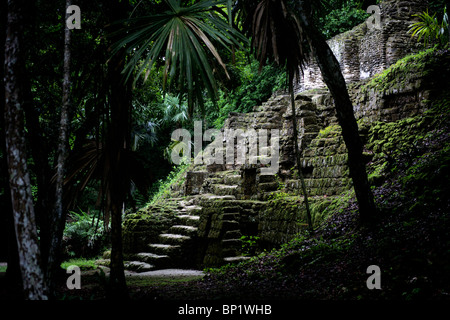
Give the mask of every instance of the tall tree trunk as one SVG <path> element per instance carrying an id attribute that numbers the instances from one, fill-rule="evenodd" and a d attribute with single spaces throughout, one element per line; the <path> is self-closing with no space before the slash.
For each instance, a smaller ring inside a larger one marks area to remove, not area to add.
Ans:
<path id="1" fill-rule="evenodd" d="M 294 93 L 293 84 L 294 78 L 292 74 L 289 74 L 289 91 L 291 103 L 292 113 L 293 136 L 294 144 L 294 151 L 296 162 L 297 169 L 301 184 L 302 192 L 304 196 L 304 201 L 306 209 L 308 226 L 309 230 L 313 230 L 312 220 L 311 215 L 307 191 L 305 182 L 302 170 L 301 161 L 301 157 L 298 142 L 297 118 L 296 113 Z"/>
<path id="2" fill-rule="evenodd" d="M 127 158 L 127 151 L 129 147 L 130 111 L 131 105 L 130 94 L 127 87 L 123 82 L 122 72 L 123 68 L 124 56 L 119 54 L 110 61 L 110 71 L 108 80 L 111 81 L 111 94 L 110 98 L 111 108 L 111 120 L 108 132 L 107 143 L 108 171 L 106 176 L 108 188 L 107 192 L 108 202 L 110 202 L 111 224 L 111 268 L 110 277 L 111 293 L 113 298 L 125 298 L 128 296 L 124 272 L 123 256 L 122 233 L 122 210 L 129 187 L 129 180 Z"/>
<path id="3" fill-rule="evenodd" d="M 341 71 L 339 63 L 325 40 L 315 27 L 310 16 L 310 11 L 307 3 L 303 0 L 297 2 L 300 6 L 298 11 L 301 22 L 309 38 L 313 53 L 321 71 L 323 78 L 333 97 L 335 105 L 338 121 L 342 129 L 342 133 L 344 141 L 348 150 L 348 165 L 359 207 L 360 218 L 362 223 L 367 224 L 375 217 L 377 210 L 368 180 L 364 159 L 362 153 L 363 149 L 363 145 L 359 135 L 358 126 L 354 115 L 352 103 L 349 96 L 346 84 Z"/>
<path id="4" fill-rule="evenodd" d="M 71 103 L 71 78 L 70 74 L 71 54 L 71 31 L 66 24 L 66 20 L 70 14 L 66 13 L 66 17 L 64 20 L 65 29 L 64 36 L 63 82 L 62 91 L 62 105 L 60 115 L 59 137 L 57 155 L 57 163 L 55 185 L 55 202 L 53 212 L 51 225 L 53 228 L 51 235 L 50 249 L 49 251 L 47 269 L 47 277 L 50 290 L 53 291 L 54 287 L 54 281 L 59 268 L 60 251 L 61 241 L 64 229 L 66 217 L 63 202 L 63 187 L 66 168 L 66 161 L 68 154 L 67 146 L 68 144 L 69 120 L 69 110 Z M 72 0 L 66 0 L 66 9 L 72 4 Z"/>
<path id="5" fill-rule="evenodd" d="M 18 291 L 19 296 L 21 294 L 22 282 L 20 271 L 16 237 L 14 229 L 13 215 L 8 177 L 9 176 L 6 155 L 5 124 L 4 120 L 5 106 L 4 73 L 5 46 L 7 19 L 7 0 L 1 0 L 0 3 L 0 116 L 0 143 L 2 157 L 0 165 L 0 175 L 5 178 L 1 181 L 4 185 L 4 193 L 1 197 L 3 206 L 0 212 L 2 224 L 4 223 L 2 231 L 6 233 L 6 237 L 1 239 L 6 242 L 7 252 L 7 268 L 6 275 L 9 293 Z"/>
<path id="6" fill-rule="evenodd" d="M 109 205 L 111 216 L 111 261 L 110 265 L 111 269 L 110 274 L 111 298 L 116 299 L 121 299 L 128 298 L 128 292 L 125 279 L 123 257 L 122 230 L 122 211 L 130 184 L 127 161 L 130 144 L 131 112 L 131 89 L 130 84 L 124 83 L 124 78 L 122 74 L 125 60 L 125 53 L 122 49 L 112 57 L 108 63 L 108 80 L 110 84 L 110 94 L 109 98 L 110 108 L 110 121 L 107 136 L 106 144 L 107 170 L 106 174 L 107 198 Z M 110 16 L 112 22 L 118 21 L 127 17 L 130 8 L 126 3 L 118 1 L 112 5 Z M 109 40 L 113 43 L 118 39 L 112 38 Z M 115 26 L 112 29 L 119 27 Z"/>
<path id="7" fill-rule="evenodd" d="M 40 112 L 34 102 L 30 78 L 28 77 L 22 81 L 22 85 L 24 101 L 23 109 L 25 114 L 26 131 L 26 139 L 30 148 L 30 155 L 33 159 L 33 167 L 29 168 L 34 172 L 36 177 L 37 197 L 34 208 L 39 232 L 41 256 L 43 269 L 45 270 L 50 246 L 50 236 L 51 232 L 50 219 L 50 214 L 53 205 L 54 193 L 51 189 L 51 179 L 54 174 L 49 162 L 49 155 L 51 152 L 40 121 Z M 23 43 L 30 43 L 38 38 L 39 32 L 35 13 L 38 8 L 35 2 L 28 2 L 24 13 L 27 17 L 25 26 L 26 36 Z M 28 44 L 25 52 L 23 52 L 23 57 L 31 57 L 34 53 Z"/>
<path id="8" fill-rule="evenodd" d="M 27 166 L 27 157 L 25 147 L 25 136 L 24 123 L 22 82 L 25 76 L 24 63 L 22 56 L 22 47 L 21 38 L 25 21 L 22 11 L 28 4 L 23 0 L 8 0 L 8 14 L 5 50 L 5 119 L 6 145 L 11 198 L 19 257 L 24 293 L 26 298 L 33 300 L 47 299 L 47 290 L 40 264 L 40 253 L 38 241 L 30 178 Z"/>

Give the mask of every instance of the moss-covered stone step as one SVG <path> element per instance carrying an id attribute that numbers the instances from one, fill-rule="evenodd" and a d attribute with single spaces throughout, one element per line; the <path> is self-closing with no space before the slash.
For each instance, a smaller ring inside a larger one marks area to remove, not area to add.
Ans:
<path id="1" fill-rule="evenodd" d="M 176 253 L 180 250 L 181 246 L 180 245 L 162 244 L 149 244 L 148 247 L 149 250 L 154 253 L 160 255 L 166 255 L 170 256 L 175 253 Z"/>
<path id="2" fill-rule="evenodd" d="M 155 269 L 155 266 L 151 264 L 146 263 L 141 261 L 128 261 L 124 263 L 124 268 L 127 270 L 137 272 L 143 272 L 150 271 Z"/>
<path id="3" fill-rule="evenodd" d="M 181 207 L 178 211 L 180 213 L 192 214 L 196 214 L 202 211 L 202 207 L 195 205 L 188 205 L 190 206 L 185 206 Z"/>
<path id="4" fill-rule="evenodd" d="M 266 183 L 259 183 L 258 187 L 261 192 L 266 192 L 275 191 L 277 190 L 279 185 L 278 182 L 268 182 Z"/>
<path id="5" fill-rule="evenodd" d="M 212 184 L 211 186 L 211 190 L 214 194 L 219 195 L 232 195 L 234 196 L 238 194 L 239 192 L 239 186 L 237 185 L 216 184 Z"/>
<path id="6" fill-rule="evenodd" d="M 246 256 L 233 256 L 231 257 L 226 257 L 223 259 L 225 263 L 237 263 L 245 261 L 250 259 L 252 257 Z"/>
<path id="7" fill-rule="evenodd" d="M 171 260 L 169 256 L 167 255 L 160 255 L 148 252 L 142 252 L 135 255 L 134 256 L 135 260 L 147 263 L 152 265 L 156 268 L 163 268 L 169 265 Z"/>
<path id="8" fill-rule="evenodd" d="M 227 221 L 235 221 L 237 220 L 239 216 L 239 212 L 227 212 L 222 214 L 222 220 Z"/>
<path id="9" fill-rule="evenodd" d="M 159 238 L 163 244 L 173 244 L 178 245 L 189 240 L 191 240 L 191 237 L 179 234 L 173 234 L 165 233 L 159 235 Z"/>
<path id="10" fill-rule="evenodd" d="M 225 240 L 236 239 L 240 239 L 242 235 L 242 234 L 240 230 L 230 230 L 225 232 L 223 238 Z"/>
<path id="11" fill-rule="evenodd" d="M 190 226 L 194 226 L 194 227 L 198 226 L 199 221 L 201 216 L 184 214 L 185 215 L 179 215 L 178 217 L 179 221 L 185 225 Z"/>
<path id="12" fill-rule="evenodd" d="M 223 251 L 230 250 L 237 250 L 241 249 L 242 245 L 242 241 L 239 239 L 225 239 L 221 240 L 223 248 Z M 227 253 L 223 253 L 226 255 L 227 255 Z"/>
<path id="13" fill-rule="evenodd" d="M 193 236 L 197 234 L 198 228 L 199 227 L 184 225 L 173 225 L 169 230 L 170 233 L 174 233 L 183 235 L 188 236 Z"/>

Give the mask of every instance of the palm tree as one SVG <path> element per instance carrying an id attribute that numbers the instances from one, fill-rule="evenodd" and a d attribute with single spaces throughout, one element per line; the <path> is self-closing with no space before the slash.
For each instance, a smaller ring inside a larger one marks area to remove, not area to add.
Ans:
<path id="1" fill-rule="evenodd" d="M 346 84 L 341 72 L 339 63 L 323 37 L 314 25 L 312 18 L 313 5 L 320 5 L 320 1 L 306 1 L 302 0 L 296 1 L 290 1 L 291 7 L 283 0 L 262 0 L 257 3 L 253 1 L 239 1 L 238 4 L 244 9 L 247 14 L 244 25 L 253 36 L 253 43 L 261 64 L 265 62 L 266 58 L 271 58 L 281 65 L 286 65 L 289 76 L 289 88 L 294 120 L 295 114 L 292 83 L 293 75 L 297 75 L 305 59 L 306 47 L 311 50 L 319 65 L 324 81 L 328 87 L 334 99 L 337 116 L 348 151 L 348 163 L 350 172 L 359 206 L 360 218 L 363 223 L 369 222 L 376 214 L 376 208 L 368 180 L 364 159 L 362 154 L 363 146 L 359 136 L 358 127 L 353 111 L 353 107 L 347 89 Z M 301 167 L 299 163 L 299 155 L 296 156 L 298 170 L 301 174 Z M 252 17 L 251 29 L 249 29 L 249 17 Z M 302 182 L 302 189 L 307 200 L 305 189 Z M 296 126 L 294 121 L 294 137 L 296 134 Z M 298 154 L 297 144 L 295 144 L 296 153 Z M 293 138 L 297 141 L 297 137 Z"/>
<path id="2" fill-rule="evenodd" d="M 116 51 L 125 47 L 130 56 L 129 60 L 123 69 L 128 79 L 139 65 L 135 82 L 145 70 L 147 76 L 154 63 L 164 63 L 163 84 L 165 90 L 170 78 L 176 78 L 177 91 L 182 95 L 186 93 L 188 98 L 189 115 L 192 115 L 195 103 L 202 103 L 205 88 L 213 101 L 217 96 L 217 90 L 215 75 L 220 69 L 228 77 L 226 66 L 222 59 L 216 46 L 219 45 L 225 48 L 234 45 L 242 48 L 240 43 L 247 41 L 241 34 L 231 27 L 227 20 L 223 18 L 225 14 L 219 6 L 226 4 L 227 0 L 202 0 L 188 7 L 181 6 L 181 0 L 165 0 L 168 10 L 162 13 L 138 18 L 130 19 L 127 28 L 122 29 L 122 39 L 116 43 Z"/>
<path id="3" fill-rule="evenodd" d="M 312 18 L 312 7 L 310 1 L 300 0 L 295 2 L 296 6 L 295 9 L 301 25 L 307 37 L 313 54 L 318 64 L 322 74 L 323 79 L 327 86 L 334 100 L 336 114 L 339 123 L 342 129 L 342 135 L 348 151 L 348 162 L 349 170 L 359 207 L 360 222 L 369 226 L 377 214 L 377 210 L 368 179 L 363 153 L 363 144 L 360 138 L 359 133 L 358 126 L 354 115 L 352 103 L 349 96 L 345 80 L 342 74 L 339 63 L 334 54 L 323 37 L 314 25 Z"/>
<path id="4" fill-rule="evenodd" d="M 293 140 L 294 150 L 296 165 L 301 184 L 302 192 L 304 196 L 308 226 L 311 231 L 313 228 L 311 214 L 306 186 L 302 171 L 301 161 L 298 140 L 298 134 L 297 119 L 293 86 L 294 79 L 299 79 L 300 70 L 306 59 L 306 55 L 304 52 L 304 43 L 305 36 L 297 18 L 293 12 L 286 4 L 284 0 L 277 1 L 271 0 L 264 0 L 256 4 L 252 1 L 246 2 L 240 2 L 239 10 L 243 16 L 247 13 L 252 19 L 250 24 L 248 16 L 244 18 L 244 27 L 248 33 L 252 34 L 252 45 L 255 50 L 261 68 L 269 58 L 279 65 L 285 67 L 288 75 L 289 91 L 292 112 Z"/>

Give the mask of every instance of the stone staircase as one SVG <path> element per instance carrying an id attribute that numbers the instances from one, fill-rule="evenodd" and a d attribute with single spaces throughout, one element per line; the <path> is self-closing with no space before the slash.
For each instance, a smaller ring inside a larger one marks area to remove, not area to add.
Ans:
<path id="1" fill-rule="evenodd" d="M 145 250 L 132 255 L 125 267 L 129 270 L 140 272 L 165 268 L 197 268 L 201 266 L 218 266 L 228 263 L 249 259 L 242 250 L 242 236 L 256 236 L 260 232 L 258 223 L 259 215 L 266 210 L 268 198 L 279 192 L 299 190 L 298 181 L 292 178 L 290 171 L 293 165 L 292 137 L 292 112 L 288 95 L 279 95 L 271 98 L 260 106 L 255 107 L 253 112 L 245 114 L 231 113 L 224 126 L 230 129 L 250 128 L 257 129 L 280 129 L 280 175 L 284 180 L 286 190 L 280 190 L 280 177 L 272 175 L 261 175 L 258 166 L 246 164 L 242 165 L 196 165 L 187 173 L 183 187 L 182 198 L 168 198 L 163 201 L 174 202 L 176 222 L 157 237 L 158 241 L 148 244 Z M 327 126 L 335 120 L 328 90 L 324 89 L 316 89 L 295 96 L 298 119 L 300 145 L 304 150 L 313 141 L 325 122 Z M 305 163 L 306 177 L 310 187 L 314 186 L 315 180 L 308 180 L 313 173 L 320 169 L 314 167 L 308 168 L 308 164 L 321 166 L 310 161 Z M 286 228 L 283 221 L 273 219 L 273 224 L 280 228 Z M 295 231 L 296 227 L 289 228 Z"/>
<path id="2" fill-rule="evenodd" d="M 199 213 L 202 208 L 196 205 L 191 201 L 185 201 L 181 200 L 176 210 L 177 222 L 173 225 L 165 232 L 159 235 L 159 243 L 154 243 L 148 244 L 147 251 L 137 253 L 131 256 L 132 261 L 125 262 L 125 269 L 132 271 L 139 272 L 151 271 L 155 269 L 187 267 L 195 267 L 196 263 L 195 259 L 191 259 L 195 249 L 195 245 L 200 217 Z"/>

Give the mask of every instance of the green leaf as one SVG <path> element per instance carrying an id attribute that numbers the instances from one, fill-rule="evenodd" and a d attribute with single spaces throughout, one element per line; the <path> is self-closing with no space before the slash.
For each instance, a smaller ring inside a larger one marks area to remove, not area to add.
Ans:
<path id="1" fill-rule="evenodd" d="M 242 43 L 247 41 L 244 36 L 234 29 L 221 17 L 217 13 L 218 5 L 223 5 L 228 1 L 222 0 L 206 0 L 200 1 L 188 7 L 182 7 L 179 0 L 165 0 L 170 10 L 160 14 L 137 18 L 129 20 L 127 26 L 122 30 L 123 36 L 114 46 L 116 52 L 124 47 L 130 55 L 129 60 L 124 69 L 127 80 L 135 73 L 135 83 L 143 72 L 147 69 L 146 78 L 150 72 L 150 69 L 160 60 L 164 60 L 163 85 L 165 91 L 169 79 L 177 79 L 169 83 L 177 83 L 180 91 L 188 94 L 188 103 L 192 112 L 194 100 L 202 101 L 203 89 L 207 90 L 209 96 L 214 100 L 217 95 L 217 89 L 214 72 L 213 62 L 219 65 L 227 77 L 229 77 L 226 66 L 216 47 L 217 44 L 229 50 L 229 46 L 234 45 L 242 48 Z"/>

